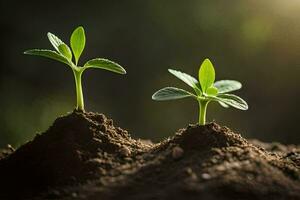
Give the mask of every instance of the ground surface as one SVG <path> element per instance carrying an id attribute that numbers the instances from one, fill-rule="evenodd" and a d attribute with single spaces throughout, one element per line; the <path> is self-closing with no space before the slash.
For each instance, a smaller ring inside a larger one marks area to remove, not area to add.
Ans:
<path id="1" fill-rule="evenodd" d="M 293 145 L 286 146 L 277 143 L 271 144 L 253 140 L 249 141 L 225 127 L 212 123 L 205 126 L 192 125 L 178 131 L 175 136 L 156 144 L 146 141 L 132 139 L 127 132 L 113 125 L 113 121 L 100 114 L 75 112 L 65 116 L 58 118 L 46 132 L 36 136 L 34 140 L 25 144 L 16 150 L 10 147 L 0 152 L 0 199 L 34 199 L 38 200 L 47 199 L 73 199 L 92 200 L 99 199 L 103 200 L 118 199 L 138 200 L 143 199 L 204 199 L 209 200 L 226 199 L 300 199 L 300 147 Z"/>

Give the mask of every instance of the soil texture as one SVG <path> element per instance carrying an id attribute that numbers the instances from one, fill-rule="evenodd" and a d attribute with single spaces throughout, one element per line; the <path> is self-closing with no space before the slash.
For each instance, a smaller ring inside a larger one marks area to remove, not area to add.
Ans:
<path id="1" fill-rule="evenodd" d="M 74 112 L 70 114 L 56 119 L 54 123 L 46 132 L 39 134 L 31 141 L 25 144 L 9 155 L 9 151 L 13 150 L 7 149 L 0 154 L 4 158 L 0 160 L 0 199 L 32 198 L 34 196 L 53 187 L 60 187 L 68 185 L 75 185 L 110 174 L 117 175 L 121 173 L 116 170 L 117 166 L 131 162 L 130 154 L 139 155 L 146 151 L 150 146 L 137 140 L 131 139 L 127 131 L 113 125 L 113 121 L 107 118 L 102 114 Z"/>
<path id="2" fill-rule="evenodd" d="M 295 200 L 300 199 L 300 147 L 296 145 L 282 145 L 278 143 L 264 143 L 257 140 L 248 140 L 227 128 L 212 122 L 204 126 L 196 125 L 189 125 L 186 129 L 181 129 L 172 137 L 155 144 L 148 141 L 132 139 L 127 131 L 113 125 L 113 121 L 102 114 L 74 112 L 68 115 L 58 118 L 50 128 L 45 132 L 36 136 L 33 141 L 27 143 L 16 150 L 10 147 L 0 153 L 0 199 L 34 199 L 93 200 L 97 199 L 106 200 L 120 199 L 124 200 L 183 199 L 227 200 L 231 199 L 260 200 L 270 199 Z"/>

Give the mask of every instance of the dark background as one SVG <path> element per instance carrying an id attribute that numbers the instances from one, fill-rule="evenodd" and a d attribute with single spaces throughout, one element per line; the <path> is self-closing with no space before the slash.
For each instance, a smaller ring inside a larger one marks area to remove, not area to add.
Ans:
<path id="1" fill-rule="evenodd" d="M 179 69 L 196 76 L 199 65 L 205 57 L 209 57 L 215 65 L 217 79 L 235 79 L 243 82 L 243 90 L 236 92 L 249 103 L 250 109 L 246 112 L 233 109 L 224 109 L 214 102 L 210 104 L 208 110 L 208 118 L 239 132 L 246 137 L 255 137 L 264 141 L 277 141 L 285 143 L 300 143 L 298 127 L 300 117 L 299 113 L 300 37 L 300 2 L 296 0 L 286 0 L 218 1 L 214 0 L 200 1 L 151 0 L 145 1 L 48 1 L 1 1 L 1 48 L 0 93 L 1 112 L 0 121 L 0 148 L 8 143 L 19 145 L 30 139 L 37 133 L 45 130 L 57 116 L 64 115 L 75 107 L 75 87 L 72 73 L 68 67 L 60 63 L 42 58 L 26 56 L 21 53 L 25 50 L 32 48 L 52 48 L 46 37 L 48 31 L 56 34 L 68 44 L 71 31 L 80 24 L 85 27 L 87 40 L 86 47 L 81 59 L 81 65 L 90 58 L 103 57 L 116 61 L 126 68 L 128 74 L 124 76 L 100 70 L 87 70 L 83 77 L 83 85 L 87 111 L 102 112 L 114 119 L 116 125 L 128 130 L 134 137 L 149 138 L 157 141 L 162 138 L 173 135 L 175 131 L 197 121 L 198 113 L 197 103 L 189 99 L 167 102 L 153 102 L 150 96 L 158 89 L 165 86 L 174 86 L 190 89 L 166 71 L 170 68 Z"/>

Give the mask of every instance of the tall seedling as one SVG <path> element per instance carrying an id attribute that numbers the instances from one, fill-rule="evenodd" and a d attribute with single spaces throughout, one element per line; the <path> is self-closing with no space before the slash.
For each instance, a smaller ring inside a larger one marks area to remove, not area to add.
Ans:
<path id="1" fill-rule="evenodd" d="M 76 110 L 80 111 L 84 111 L 84 100 L 82 86 L 82 75 L 85 70 L 89 68 L 93 68 L 102 69 L 110 71 L 121 74 L 126 74 L 125 69 L 118 64 L 114 62 L 107 59 L 102 58 L 98 58 L 92 59 L 86 62 L 83 66 L 79 66 L 78 63 L 80 57 L 85 47 L 86 40 L 84 28 L 80 26 L 74 30 L 70 38 L 70 44 L 71 48 L 63 42 L 63 41 L 49 31 L 47 35 L 50 42 L 55 50 L 41 49 L 33 49 L 25 51 L 24 54 L 40 56 L 52 59 L 63 63 L 67 65 L 72 69 L 75 81 L 76 89 L 76 93 L 77 101 Z"/>

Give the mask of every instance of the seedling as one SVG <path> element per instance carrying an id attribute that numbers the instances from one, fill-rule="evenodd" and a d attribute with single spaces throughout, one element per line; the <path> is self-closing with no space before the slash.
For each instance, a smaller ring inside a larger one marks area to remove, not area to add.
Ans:
<path id="1" fill-rule="evenodd" d="M 84 102 L 81 79 L 83 73 L 86 69 L 93 68 L 102 69 L 110 71 L 121 74 L 126 74 L 125 69 L 118 64 L 114 62 L 107 59 L 102 58 L 98 58 L 92 59 L 86 62 L 82 67 L 78 65 L 79 59 L 85 47 L 86 38 L 85 37 L 85 33 L 84 28 L 80 26 L 74 30 L 70 38 L 70 44 L 71 48 L 67 45 L 60 39 L 52 33 L 48 32 L 47 36 L 55 51 L 46 49 L 34 49 L 25 51 L 24 54 L 40 56 L 52 59 L 63 63 L 67 65 L 72 69 L 75 81 L 76 87 L 76 91 L 77 101 L 76 110 L 80 111 L 84 111 Z M 74 63 L 72 59 L 74 55 Z"/>
<path id="2" fill-rule="evenodd" d="M 213 65 L 209 59 L 205 59 L 201 65 L 199 69 L 198 77 L 199 81 L 193 77 L 185 73 L 171 69 L 167 70 L 172 74 L 181 80 L 194 89 L 194 94 L 185 90 L 179 88 L 171 87 L 166 87 L 157 91 L 153 94 L 152 99 L 159 101 L 180 99 L 188 97 L 191 97 L 197 100 L 199 104 L 199 124 L 203 126 L 206 122 L 206 112 L 208 103 L 212 101 L 216 101 L 222 106 L 226 108 L 230 106 L 242 110 L 247 110 L 248 106 L 246 102 L 241 98 L 235 95 L 226 93 L 241 89 L 242 85 L 240 82 L 233 80 L 222 80 L 215 82 L 215 71 Z"/>

